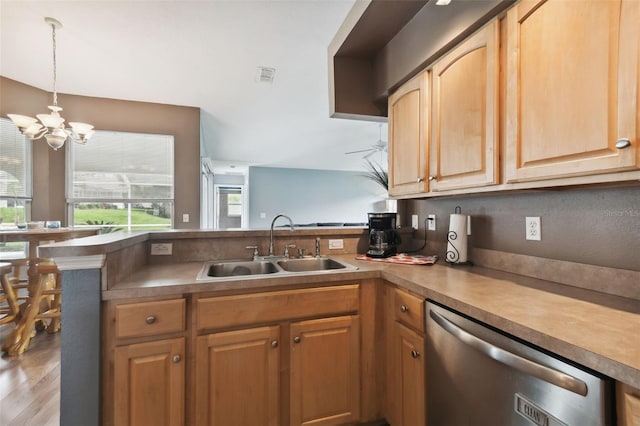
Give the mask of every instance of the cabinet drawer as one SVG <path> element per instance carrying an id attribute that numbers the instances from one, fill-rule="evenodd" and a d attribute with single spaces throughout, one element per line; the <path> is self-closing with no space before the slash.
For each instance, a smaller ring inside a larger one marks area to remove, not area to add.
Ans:
<path id="1" fill-rule="evenodd" d="M 157 335 L 183 331 L 185 328 L 185 299 L 172 299 L 167 300 L 117 305 L 115 308 L 115 322 L 116 338 L 126 338 Z"/>
<path id="2" fill-rule="evenodd" d="M 200 299 L 196 301 L 197 327 L 198 331 L 209 329 L 255 324 L 300 318 L 354 312 L 358 310 L 359 304 L 359 284 L 307 289 L 291 290 L 230 296 L 213 297 Z"/>
<path id="3" fill-rule="evenodd" d="M 393 311 L 394 319 L 412 328 L 421 332 L 424 332 L 425 325 L 424 316 L 424 300 L 401 290 L 395 289 L 394 294 Z"/>

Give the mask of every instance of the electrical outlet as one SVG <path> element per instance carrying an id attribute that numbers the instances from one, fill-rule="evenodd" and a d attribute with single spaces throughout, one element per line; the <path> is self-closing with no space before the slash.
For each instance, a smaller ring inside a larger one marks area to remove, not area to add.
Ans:
<path id="1" fill-rule="evenodd" d="M 182 216 L 182 222 L 184 223 L 188 223 L 190 219 L 189 215 L 188 213 L 184 213 Z"/>
<path id="2" fill-rule="evenodd" d="M 417 230 L 419 227 L 419 216 L 417 215 L 412 215 L 411 218 L 411 225 L 414 230 Z"/>
<path id="3" fill-rule="evenodd" d="M 541 224 L 540 217 L 526 217 L 525 224 L 525 235 L 526 240 L 534 240 L 541 241 Z"/>
<path id="4" fill-rule="evenodd" d="M 342 249 L 344 248 L 344 244 L 342 239 L 329 239 L 328 242 L 328 247 L 330 250 L 335 249 Z"/>
<path id="5" fill-rule="evenodd" d="M 154 243 L 152 244 L 151 245 L 151 255 L 172 255 L 172 243 Z"/>
<path id="6" fill-rule="evenodd" d="M 427 217 L 427 229 L 431 231 L 435 231 L 436 229 L 436 215 L 434 214 L 429 214 Z"/>

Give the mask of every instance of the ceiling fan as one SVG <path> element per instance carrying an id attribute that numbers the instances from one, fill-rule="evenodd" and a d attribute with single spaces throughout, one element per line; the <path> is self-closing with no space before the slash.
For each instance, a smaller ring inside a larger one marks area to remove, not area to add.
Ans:
<path id="1" fill-rule="evenodd" d="M 388 147 L 387 142 L 382 140 L 381 135 L 382 124 L 379 124 L 379 140 L 375 143 L 370 145 L 370 148 L 359 150 L 352 151 L 348 152 L 345 152 L 345 154 L 367 153 L 363 155 L 363 159 L 367 159 L 373 155 L 378 152 L 382 153 L 383 152 L 387 152 Z"/>

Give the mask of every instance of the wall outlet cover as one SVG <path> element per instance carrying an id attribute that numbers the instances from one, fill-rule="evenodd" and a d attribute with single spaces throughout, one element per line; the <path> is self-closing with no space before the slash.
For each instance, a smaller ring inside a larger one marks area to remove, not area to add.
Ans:
<path id="1" fill-rule="evenodd" d="M 152 243 L 151 246 L 151 255 L 172 255 L 172 243 Z"/>
<path id="2" fill-rule="evenodd" d="M 526 240 L 530 240 L 541 241 L 541 224 L 540 217 L 526 217 L 525 224 L 525 236 Z"/>
<path id="3" fill-rule="evenodd" d="M 414 230 L 417 230 L 419 227 L 419 216 L 414 214 L 414 215 L 411 216 L 411 225 Z"/>
<path id="4" fill-rule="evenodd" d="M 342 249 L 344 248 L 344 244 L 342 239 L 329 239 L 328 242 L 329 249 Z"/>
<path id="5" fill-rule="evenodd" d="M 436 215 L 434 214 L 429 214 L 427 217 L 427 229 L 431 231 L 435 231 L 436 229 Z"/>
<path id="6" fill-rule="evenodd" d="M 188 213 L 184 213 L 182 216 L 182 222 L 184 223 L 188 223 L 190 219 L 189 215 Z"/>

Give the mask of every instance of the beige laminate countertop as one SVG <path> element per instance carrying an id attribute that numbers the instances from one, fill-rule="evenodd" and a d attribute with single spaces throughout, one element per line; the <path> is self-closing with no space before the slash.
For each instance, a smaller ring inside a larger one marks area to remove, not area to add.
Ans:
<path id="1" fill-rule="evenodd" d="M 227 292 L 231 290 L 265 289 L 301 285 L 329 285 L 333 283 L 379 277 L 419 295 L 445 305 L 540 347 L 640 389 L 640 301 L 607 295 L 507 273 L 476 267 L 454 267 L 439 263 L 432 266 L 397 265 L 377 262 L 357 261 L 353 255 L 332 256 L 358 267 L 356 271 L 329 272 L 263 276 L 259 278 L 236 277 L 220 281 L 195 281 L 203 262 L 194 262 L 147 266 L 103 294 L 104 300 L 201 292 Z"/>

